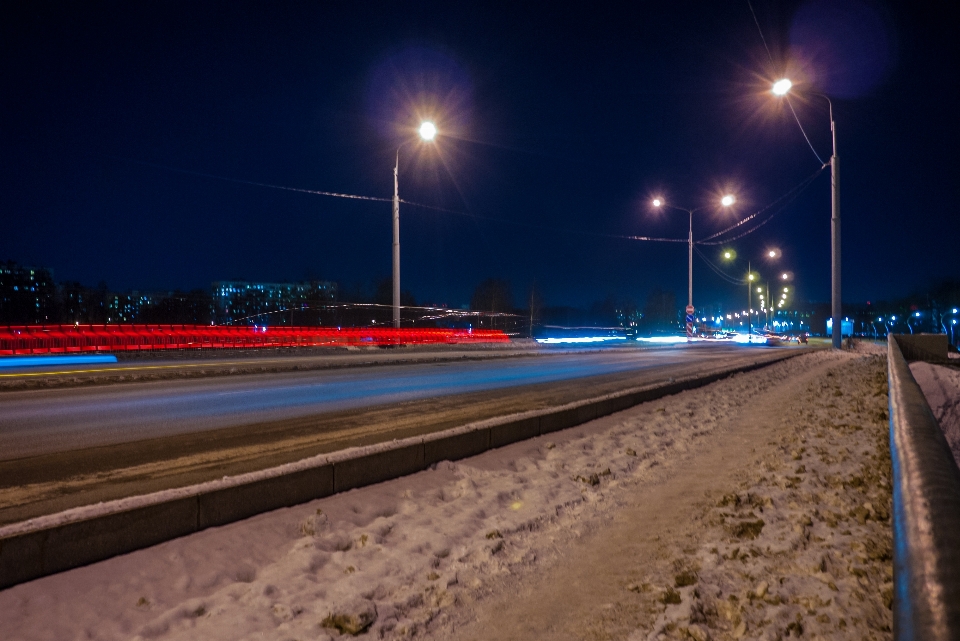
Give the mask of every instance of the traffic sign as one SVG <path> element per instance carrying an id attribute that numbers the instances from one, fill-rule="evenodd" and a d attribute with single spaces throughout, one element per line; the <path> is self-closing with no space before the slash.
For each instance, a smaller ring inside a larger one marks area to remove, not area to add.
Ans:
<path id="1" fill-rule="evenodd" d="M 691 314 L 687 314 L 686 317 L 686 323 L 688 324 L 692 324 L 696 321 L 695 320 L 694 316 Z"/>
<path id="2" fill-rule="evenodd" d="M 695 311 L 695 309 L 693 305 L 688 305 L 685 310 L 687 315 L 693 315 Z"/>

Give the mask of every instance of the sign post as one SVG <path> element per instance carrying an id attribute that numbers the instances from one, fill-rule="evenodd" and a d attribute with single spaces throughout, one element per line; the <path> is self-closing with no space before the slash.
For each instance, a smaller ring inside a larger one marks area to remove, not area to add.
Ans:
<path id="1" fill-rule="evenodd" d="M 687 305 L 685 310 L 686 314 L 686 335 L 688 339 L 692 338 L 694 335 L 694 327 L 695 319 L 694 315 L 695 309 L 693 305 Z"/>

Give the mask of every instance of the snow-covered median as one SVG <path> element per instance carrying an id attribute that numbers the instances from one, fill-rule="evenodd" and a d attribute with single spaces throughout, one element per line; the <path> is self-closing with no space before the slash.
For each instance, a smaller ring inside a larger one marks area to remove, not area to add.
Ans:
<path id="1" fill-rule="evenodd" d="M 655 635 L 725 638 L 800 631 L 837 638 L 888 637 L 889 613 L 883 606 L 889 568 L 889 464 L 881 452 L 886 398 L 882 359 L 820 352 L 653 402 L 565 431 L 519 443 L 421 473 L 248 519 L 0 592 L 0 629 L 15 639 L 321 639 L 354 633 L 364 638 L 466 638 L 484 616 L 497 618 L 497 598 L 563 564 L 577 564 L 584 540 L 602 546 L 604 527 L 633 504 L 654 496 L 680 472 L 705 484 L 714 493 L 684 520 L 697 539 L 665 539 L 654 561 L 613 556 L 612 562 L 627 568 L 641 564 L 632 583 L 609 582 L 607 600 L 624 606 L 598 612 L 597 624 L 617 631 L 603 638 Z M 698 469 L 697 459 L 730 439 L 744 420 L 750 429 L 768 431 L 765 457 L 733 484 Z M 750 408 L 774 393 L 784 421 L 770 426 L 751 417 Z M 628 523 L 628 531 L 660 537 L 654 523 Z M 506 639 L 520 615 L 501 624 Z M 597 597 L 570 589 L 581 602 Z"/>

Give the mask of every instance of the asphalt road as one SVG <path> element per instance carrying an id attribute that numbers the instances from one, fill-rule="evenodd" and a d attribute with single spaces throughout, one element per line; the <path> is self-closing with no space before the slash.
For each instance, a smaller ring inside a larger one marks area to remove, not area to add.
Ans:
<path id="1" fill-rule="evenodd" d="M 3 394 L 0 398 L 0 461 L 238 426 L 289 420 L 337 411 L 407 402 L 426 398 L 562 381 L 723 358 L 744 349 L 711 346 L 663 350 L 617 349 L 506 360 L 413 364 L 334 371 L 291 372 L 279 374 L 107 386 Z"/>
<path id="2" fill-rule="evenodd" d="M 763 348 L 709 343 L 664 349 L 613 348 L 587 353 L 560 352 L 541 356 L 351 368 L 10 392 L 0 393 L 0 523 L 72 506 L 193 483 L 262 468 L 345 447 L 421 434 L 517 411 L 553 406 L 634 386 L 781 357 L 794 348 Z"/>

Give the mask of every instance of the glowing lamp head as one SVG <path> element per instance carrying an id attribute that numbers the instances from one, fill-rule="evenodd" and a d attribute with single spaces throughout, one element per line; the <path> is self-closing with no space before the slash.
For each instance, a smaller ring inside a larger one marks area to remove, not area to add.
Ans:
<path id="1" fill-rule="evenodd" d="M 776 252 L 775 250 L 772 250 L 768 251 L 768 256 L 771 258 L 775 258 L 776 256 Z"/>
<path id="2" fill-rule="evenodd" d="M 421 125 L 419 129 L 419 134 L 422 139 L 426 141 L 432 141 L 435 137 L 437 133 L 437 129 L 434 123 L 428 121 L 424 121 Z"/>
<path id="3" fill-rule="evenodd" d="M 754 273 L 753 275 L 752 273 L 748 275 L 748 280 L 753 281 L 754 279 Z"/>
<path id="4" fill-rule="evenodd" d="M 659 198 L 654 198 L 656 199 L 653 199 L 652 203 L 654 207 L 661 207 L 663 204 L 663 200 Z"/>
<path id="5" fill-rule="evenodd" d="M 775 82 L 772 87 L 772 91 L 775 95 L 779 96 L 783 96 L 787 94 L 792 87 L 792 82 L 788 79 L 784 78 Z"/>
<path id="6" fill-rule="evenodd" d="M 787 273 L 783 273 L 782 275 L 782 279 L 785 280 L 787 280 L 789 276 Z"/>
<path id="7" fill-rule="evenodd" d="M 725 259 L 731 259 L 732 257 L 732 253 L 728 251 L 723 253 L 725 254 L 723 255 Z"/>
<path id="8" fill-rule="evenodd" d="M 721 197 L 721 203 L 724 207 L 728 207 L 735 203 L 736 201 L 734 196 L 729 194 Z"/>

